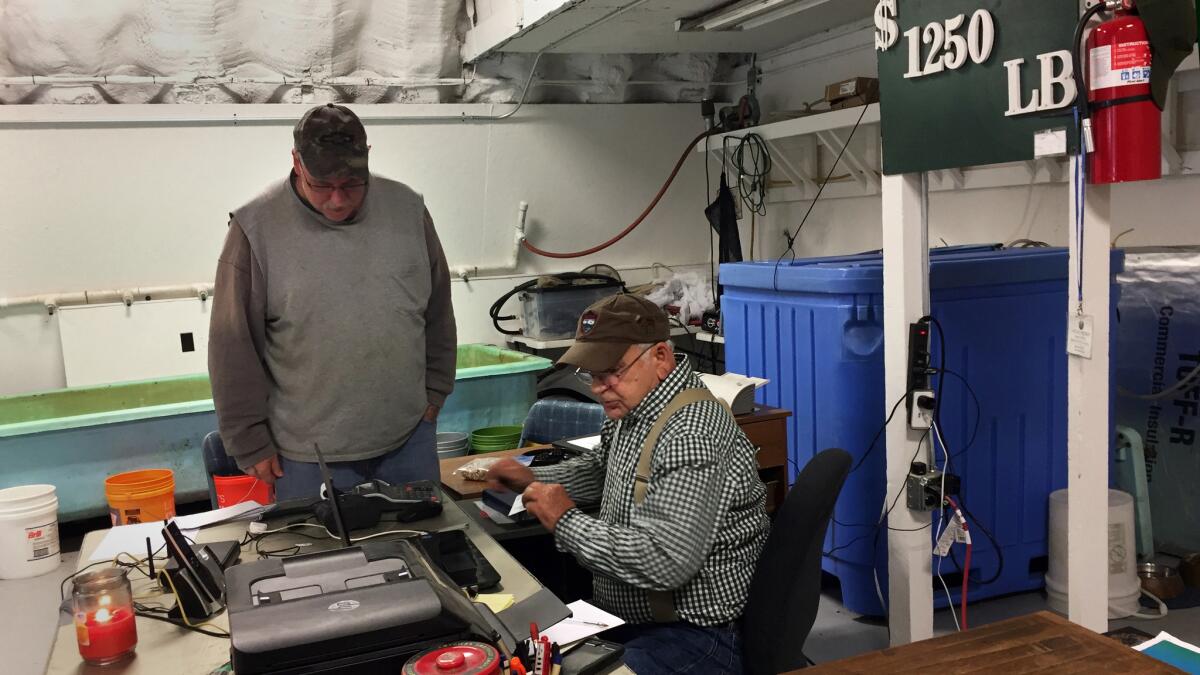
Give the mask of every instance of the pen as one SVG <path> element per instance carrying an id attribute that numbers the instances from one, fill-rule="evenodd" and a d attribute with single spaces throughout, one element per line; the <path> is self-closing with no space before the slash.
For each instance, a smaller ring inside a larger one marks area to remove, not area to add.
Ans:
<path id="1" fill-rule="evenodd" d="M 536 622 L 530 622 L 530 636 L 535 642 L 539 639 L 539 635 L 538 628 Z"/>
<path id="2" fill-rule="evenodd" d="M 582 620 L 572 618 L 568 618 L 563 621 L 574 623 L 589 625 L 604 628 L 610 627 L 608 624 L 597 622 Z"/>
<path id="3" fill-rule="evenodd" d="M 559 645 L 556 643 L 552 645 L 552 664 L 551 675 L 560 675 L 562 659 L 562 657 Z"/>

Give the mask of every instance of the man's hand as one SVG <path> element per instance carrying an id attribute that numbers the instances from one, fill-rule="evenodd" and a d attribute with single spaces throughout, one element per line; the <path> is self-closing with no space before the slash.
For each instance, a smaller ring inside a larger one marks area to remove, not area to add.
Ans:
<path id="1" fill-rule="evenodd" d="M 436 424 L 440 408 L 429 403 L 423 416 L 423 420 Z"/>
<path id="2" fill-rule="evenodd" d="M 278 477 L 284 476 L 279 460 L 278 455 L 274 455 L 269 458 L 263 460 L 252 466 L 245 469 L 244 473 L 248 475 L 253 476 L 268 484 L 273 485 Z"/>
<path id="3" fill-rule="evenodd" d="M 510 458 L 504 458 L 492 465 L 487 474 L 488 487 L 493 490 L 508 489 L 518 493 L 523 492 L 535 479 L 533 473 L 529 468 Z"/>
<path id="4" fill-rule="evenodd" d="M 539 482 L 533 482 L 523 491 L 523 503 L 527 511 L 536 517 L 541 524 L 549 531 L 553 533 L 558 522 L 564 513 L 576 506 L 561 484 L 547 484 Z"/>

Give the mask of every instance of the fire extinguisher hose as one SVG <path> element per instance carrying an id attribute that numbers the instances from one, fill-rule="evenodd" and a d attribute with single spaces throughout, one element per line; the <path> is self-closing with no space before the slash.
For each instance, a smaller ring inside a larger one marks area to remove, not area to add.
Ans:
<path id="1" fill-rule="evenodd" d="M 1105 9 L 1105 2 L 1101 1 L 1086 10 L 1082 16 L 1076 28 L 1072 45 L 1074 50 L 1075 58 L 1074 76 L 1077 88 L 1077 107 L 1079 111 L 1079 119 L 1081 123 L 1089 117 L 1089 91 L 1083 74 L 1084 68 L 1083 40 L 1084 32 L 1091 19 Z"/>

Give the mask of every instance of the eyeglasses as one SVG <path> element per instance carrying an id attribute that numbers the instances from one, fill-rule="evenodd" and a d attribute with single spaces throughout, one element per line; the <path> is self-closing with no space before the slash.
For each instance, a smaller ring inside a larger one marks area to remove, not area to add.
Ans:
<path id="1" fill-rule="evenodd" d="M 366 182 L 352 184 L 338 185 L 326 185 L 314 184 L 304 177 L 305 183 L 314 194 L 322 196 L 326 196 L 330 195 L 336 190 L 341 190 L 348 195 L 353 195 L 359 193 L 364 190 L 368 186 Z"/>
<path id="2" fill-rule="evenodd" d="M 580 368 L 575 370 L 575 374 L 578 379 L 586 385 L 591 386 L 597 383 L 608 387 L 615 385 L 626 372 L 644 355 L 655 348 L 657 344 L 649 346 L 645 349 L 636 357 L 627 364 L 615 370 L 610 370 L 594 372 Z"/>

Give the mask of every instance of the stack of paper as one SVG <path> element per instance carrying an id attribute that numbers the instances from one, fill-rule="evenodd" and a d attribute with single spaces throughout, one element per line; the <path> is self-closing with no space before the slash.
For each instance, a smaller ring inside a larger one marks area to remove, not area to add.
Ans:
<path id="1" fill-rule="evenodd" d="M 611 628 L 624 624 L 623 620 L 592 605 L 582 600 L 566 605 L 572 612 L 572 616 L 541 632 L 552 641 L 564 647 Z"/>
<path id="2" fill-rule="evenodd" d="M 1180 669 L 1187 673 L 1200 674 L 1200 648 L 1194 645 L 1178 639 L 1164 631 L 1159 633 L 1156 637 L 1134 648 L 1156 659 Z"/>

